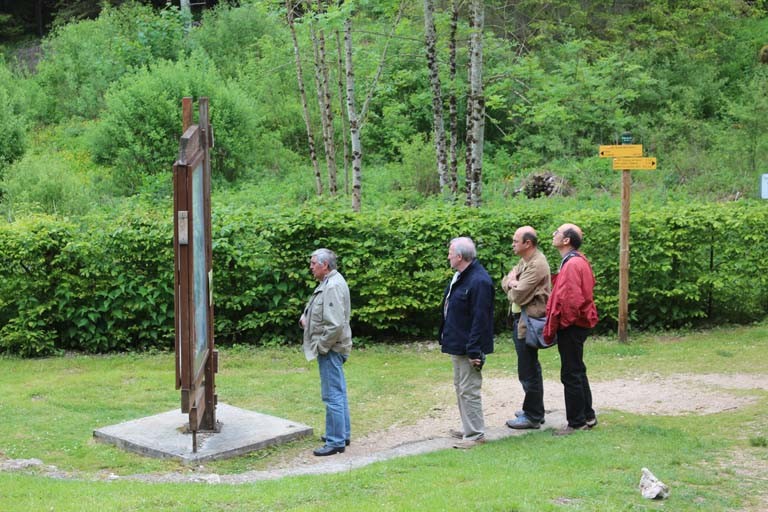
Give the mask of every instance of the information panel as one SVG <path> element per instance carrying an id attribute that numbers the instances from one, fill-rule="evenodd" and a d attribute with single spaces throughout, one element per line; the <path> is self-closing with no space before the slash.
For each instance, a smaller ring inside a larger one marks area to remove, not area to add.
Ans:
<path id="1" fill-rule="evenodd" d="M 764 199 L 768 199 L 768 174 L 762 174 L 761 179 L 761 198 Z"/>
<path id="2" fill-rule="evenodd" d="M 206 243 L 205 228 L 204 189 L 203 184 L 204 172 L 202 161 L 194 170 L 192 176 L 192 201 L 194 284 L 195 335 L 194 346 L 194 376 L 200 372 L 204 363 L 208 346 L 207 334 L 208 330 L 208 286 L 205 243 Z"/>
<path id="3" fill-rule="evenodd" d="M 193 435 L 193 450 L 196 451 L 196 432 L 201 431 L 215 431 L 217 427 L 215 412 L 217 399 L 214 376 L 218 368 L 218 360 L 213 337 L 213 313 L 210 181 L 210 150 L 213 144 L 212 128 L 209 122 L 207 98 L 199 98 L 199 124 L 192 124 L 192 98 L 183 98 L 183 134 L 180 140 L 179 156 L 173 167 L 174 175 L 174 223 L 176 358 L 176 387 L 181 390 L 181 411 L 189 414 L 189 429 Z"/>

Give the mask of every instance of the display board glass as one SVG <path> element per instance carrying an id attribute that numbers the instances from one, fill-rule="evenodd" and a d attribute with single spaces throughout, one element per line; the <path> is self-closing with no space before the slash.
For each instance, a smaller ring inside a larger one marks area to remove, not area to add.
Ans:
<path id="1" fill-rule="evenodd" d="M 203 188 L 204 178 L 203 163 L 201 162 L 194 170 L 192 176 L 192 218 L 193 236 L 194 316 L 195 337 L 194 342 L 194 375 L 198 373 L 204 363 L 207 346 L 208 318 L 208 282 L 206 269 L 204 192 Z"/>

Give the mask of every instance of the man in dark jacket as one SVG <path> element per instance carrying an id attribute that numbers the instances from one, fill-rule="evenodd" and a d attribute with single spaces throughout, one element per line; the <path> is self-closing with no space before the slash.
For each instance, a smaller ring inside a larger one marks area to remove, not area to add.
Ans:
<path id="1" fill-rule="evenodd" d="M 486 355 L 493 352 L 493 327 L 494 285 L 488 273 L 476 258 L 476 249 L 473 241 L 466 237 L 452 239 L 449 245 L 448 258 L 450 265 L 456 272 L 445 291 L 442 306 L 443 317 L 439 336 L 442 352 L 451 355 L 454 373 L 454 383 L 462 424 L 462 431 L 451 430 L 450 434 L 460 440 L 454 446 L 458 448 L 470 448 L 485 441 L 485 430 L 481 399 L 482 371 Z"/>
<path id="2" fill-rule="evenodd" d="M 583 237 L 581 229 L 574 224 L 563 224 L 553 234 L 553 246 L 560 252 L 562 259 L 559 272 L 555 277 L 552 292 L 547 303 L 547 321 L 543 334 L 544 340 L 549 343 L 557 336 L 561 365 L 561 381 L 564 387 L 567 426 L 555 432 L 555 435 L 567 435 L 579 430 L 585 430 L 596 426 L 597 422 L 595 412 L 592 406 L 592 396 L 583 356 L 584 344 L 591 329 L 597 324 L 598 316 L 593 297 L 595 278 L 589 262 L 579 251 Z"/>

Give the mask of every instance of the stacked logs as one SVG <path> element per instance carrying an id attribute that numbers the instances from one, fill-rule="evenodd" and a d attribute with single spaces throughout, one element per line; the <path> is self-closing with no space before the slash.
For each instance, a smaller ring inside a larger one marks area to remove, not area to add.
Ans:
<path id="1" fill-rule="evenodd" d="M 548 171 L 532 173 L 522 182 L 521 187 L 515 190 L 515 194 L 524 193 L 526 197 L 531 198 L 545 197 L 569 195 L 569 187 L 566 180 Z"/>

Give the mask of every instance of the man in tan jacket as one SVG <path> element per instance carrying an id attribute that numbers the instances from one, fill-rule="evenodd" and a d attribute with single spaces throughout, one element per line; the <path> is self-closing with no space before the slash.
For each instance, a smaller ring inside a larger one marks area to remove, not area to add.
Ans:
<path id="1" fill-rule="evenodd" d="M 502 280 L 502 288 L 507 294 L 514 319 L 513 328 L 513 335 L 518 361 L 518 377 L 525 393 L 522 409 L 515 413 L 516 418 L 508 420 L 505 424 L 511 429 L 538 429 L 544 421 L 543 382 L 540 364 L 538 358 L 538 349 L 530 347 L 525 343 L 526 331 L 525 322 L 520 321 L 520 312 L 525 311 L 528 316 L 536 318 L 545 317 L 547 301 L 551 291 L 550 268 L 547 259 L 539 249 L 536 231 L 531 226 L 522 226 L 514 234 L 512 244 L 514 253 L 522 258 Z"/>
<path id="2" fill-rule="evenodd" d="M 351 351 L 352 343 L 351 329 L 349 324 L 351 311 L 350 294 L 346 281 L 338 271 L 336 254 L 324 247 L 311 253 L 310 270 L 319 283 L 309 300 L 299 321 L 300 326 L 304 329 L 303 344 L 304 353 L 308 361 L 317 358 L 320 374 L 322 399 L 326 406 L 326 419 L 325 434 L 321 439 L 326 443 L 312 453 L 317 456 L 326 456 L 345 452 L 345 446 L 350 444 L 350 418 L 346 382 L 343 367 Z"/>

